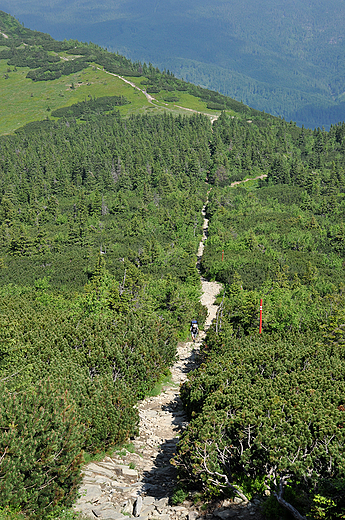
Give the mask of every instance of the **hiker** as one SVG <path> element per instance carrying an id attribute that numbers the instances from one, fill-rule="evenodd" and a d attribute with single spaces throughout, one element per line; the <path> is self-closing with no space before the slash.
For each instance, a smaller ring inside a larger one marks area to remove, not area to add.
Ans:
<path id="1" fill-rule="evenodd" d="M 193 319 L 195 320 L 192 320 L 190 329 L 192 340 L 195 344 L 195 341 L 199 331 L 198 328 L 197 320 Z"/>

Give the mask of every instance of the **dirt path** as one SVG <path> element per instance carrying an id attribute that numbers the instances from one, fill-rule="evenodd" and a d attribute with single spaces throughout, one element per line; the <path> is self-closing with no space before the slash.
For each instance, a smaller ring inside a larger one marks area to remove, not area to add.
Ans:
<path id="1" fill-rule="evenodd" d="M 263 179 L 267 177 L 267 174 L 263 174 L 263 175 L 258 176 L 254 178 L 248 178 L 241 181 L 236 181 L 230 184 L 230 187 L 234 187 L 235 186 L 251 180 L 254 180 Z"/>
<path id="2" fill-rule="evenodd" d="M 210 118 L 211 124 L 219 118 L 219 115 L 215 115 L 198 111 L 193 109 L 188 108 L 177 105 L 174 104 L 174 107 L 194 113 L 204 115 Z"/>
<path id="3" fill-rule="evenodd" d="M 118 75 L 119 74 L 111 73 L 109 72 L 104 69 L 102 69 L 99 67 L 96 68 L 99 70 L 101 70 L 107 74 L 114 76 L 120 79 L 126 83 L 130 85 L 137 90 L 143 93 L 146 97 L 149 103 L 153 104 L 153 101 L 157 101 L 156 99 L 149 94 L 144 90 L 141 89 L 136 85 L 132 82 L 128 80 L 122 76 Z"/>
<path id="4" fill-rule="evenodd" d="M 205 326 L 205 330 L 207 330 L 216 316 L 218 306 L 214 305 L 215 299 L 221 289 L 221 284 L 214 282 L 210 282 L 201 276 L 202 290 L 201 303 L 207 307 L 208 311 L 208 315 L 206 319 Z M 208 197 L 202 210 L 202 214 L 204 218 L 203 225 L 203 235 L 202 239 L 199 244 L 197 255 L 197 266 L 200 271 L 200 264 L 208 234 L 208 229 L 209 221 L 206 217 L 206 208 L 208 201 Z M 201 334 L 201 338 L 203 338 L 204 334 Z"/>
<path id="5" fill-rule="evenodd" d="M 159 103 L 159 101 L 144 90 L 139 87 L 134 83 L 126 79 L 126 78 L 115 73 L 111 73 L 99 67 L 96 69 L 101 70 L 107 74 L 114 76 L 120 79 L 145 95 L 149 103 L 153 104 L 156 106 L 162 106 L 160 105 L 156 105 L 152 102 L 156 102 Z M 219 115 L 214 115 L 202 112 L 184 107 L 176 105 L 174 105 L 174 107 L 190 112 L 195 113 L 202 114 L 210 118 L 211 123 L 212 125 L 214 121 L 218 119 Z"/>

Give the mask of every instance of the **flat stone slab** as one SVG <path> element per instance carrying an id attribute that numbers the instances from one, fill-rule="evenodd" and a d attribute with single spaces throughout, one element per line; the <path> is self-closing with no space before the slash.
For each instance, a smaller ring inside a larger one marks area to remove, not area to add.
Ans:
<path id="1" fill-rule="evenodd" d="M 96 485 L 82 485 L 80 489 L 80 491 L 81 497 L 79 498 L 77 504 L 79 501 L 86 502 L 91 501 L 98 497 L 102 496 L 102 492 L 100 486 Z"/>
<path id="2" fill-rule="evenodd" d="M 117 473 L 115 469 L 109 469 L 102 466 L 94 463 L 90 463 L 87 467 L 89 472 L 90 471 L 91 471 L 96 474 L 108 477 L 110 479 L 114 479 L 120 472 Z"/>
<path id="3" fill-rule="evenodd" d="M 102 468 L 110 471 L 114 474 L 117 475 L 121 474 L 121 465 L 117 464 L 116 464 L 113 462 L 107 462 L 101 461 L 103 462 L 99 462 L 95 463 L 95 465 Z M 89 466 L 86 468 L 89 469 Z"/>
<path id="4" fill-rule="evenodd" d="M 122 484 L 114 486 L 113 487 L 116 492 L 127 493 L 132 491 L 134 489 L 131 487 L 125 486 Z"/>
<path id="5" fill-rule="evenodd" d="M 93 477 L 93 481 L 97 483 L 98 484 L 104 484 L 109 483 L 109 485 L 112 485 L 112 480 L 110 478 L 100 475 L 95 476 L 97 477 Z"/>
<path id="6" fill-rule="evenodd" d="M 124 518 L 126 518 L 126 516 L 119 512 L 115 510 L 115 508 L 111 506 L 105 507 L 107 506 L 103 507 L 94 507 L 92 508 L 92 512 L 96 518 L 105 519 L 120 520 Z"/>
<path id="7" fill-rule="evenodd" d="M 222 520 L 226 520 L 233 517 L 237 516 L 238 512 L 235 510 L 230 509 L 226 509 L 226 510 L 215 512 L 213 513 L 215 517 L 219 518 Z"/>
<path id="8" fill-rule="evenodd" d="M 152 503 L 151 505 L 143 506 L 143 507 L 140 513 L 140 516 L 146 516 L 144 515 L 150 516 L 150 515 L 155 509 L 155 507 Z"/>
<path id="9" fill-rule="evenodd" d="M 128 468 L 129 467 L 122 467 L 121 470 L 122 477 L 128 480 L 136 481 L 138 478 L 138 473 L 136 470 Z"/>
<path id="10" fill-rule="evenodd" d="M 111 511 L 107 510 L 108 511 L 104 511 L 103 514 L 102 520 L 117 520 L 128 519 L 128 517 L 122 514 L 115 511 Z"/>
<path id="11" fill-rule="evenodd" d="M 143 504 L 144 506 L 148 506 L 154 504 L 155 500 L 155 498 L 151 496 L 146 496 L 144 497 L 143 498 Z"/>
<path id="12" fill-rule="evenodd" d="M 163 498 L 156 500 L 155 500 L 154 504 L 157 509 L 159 508 L 163 509 L 164 508 L 168 505 L 169 499 L 168 497 L 163 497 Z"/>

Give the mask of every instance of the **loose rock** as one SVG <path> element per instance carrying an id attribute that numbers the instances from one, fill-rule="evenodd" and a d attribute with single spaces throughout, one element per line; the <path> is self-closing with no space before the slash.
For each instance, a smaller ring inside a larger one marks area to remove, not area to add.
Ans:
<path id="1" fill-rule="evenodd" d="M 128 515 L 140 520 L 196 520 L 201 516 L 207 520 L 217 519 L 226 520 L 231 517 L 255 512 L 230 502 L 228 509 L 214 513 L 200 514 L 192 503 L 175 506 L 169 506 L 169 500 L 177 483 L 175 467 L 169 462 L 176 452 L 178 437 L 188 425 L 179 394 L 179 387 L 187 378 L 188 372 L 195 368 L 199 348 L 205 334 L 202 330 L 196 343 L 189 342 L 178 344 L 177 361 L 171 369 L 172 383 L 164 387 L 163 391 L 159 396 L 149 397 L 138 404 L 139 419 L 139 436 L 132 440 L 134 450 L 118 453 L 111 457 L 105 457 L 103 461 L 89 464 L 84 468 L 82 485 L 80 489 L 81 495 L 74 507 L 88 519 L 128 520 Z M 213 304 L 221 286 L 215 282 L 209 282 L 202 278 L 202 294 L 201 302 L 208 307 L 208 315 L 204 328 L 209 327 L 217 312 L 217 306 Z M 204 219 L 204 236 L 199 246 L 197 267 L 199 266 L 207 233 L 208 220 Z M 205 206 L 202 213 L 205 217 Z"/>
<path id="2" fill-rule="evenodd" d="M 135 517 L 139 517 L 140 515 L 141 510 L 143 505 L 142 498 L 143 497 L 139 496 L 136 501 L 135 504 L 134 508 L 134 512 L 133 513 Z"/>

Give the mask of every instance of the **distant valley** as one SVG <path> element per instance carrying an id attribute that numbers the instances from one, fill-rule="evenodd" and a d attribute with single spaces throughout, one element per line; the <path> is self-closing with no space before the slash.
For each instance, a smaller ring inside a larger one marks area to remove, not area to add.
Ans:
<path id="1" fill-rule="evenodd" d="M 0 0 L 0 9 L 9 12 L 30 28 L 48 32 L 56 39 L 72 38 L 87 42 L 92 41 L 112 51 L 117 51 L 135 61 L 150 62 L 162 69 L 169 69 L 178 77 L 225 94 L 256 108 L 309 127 L 328 127 L 345 118 L 345 95 L 343 91 L 345 68 L 343 26 L 345 6 L 341 0 L 323 1 L 299 4 L 289 0 L 280 5 L 271 0 L 253 1 L 191 1 L 187 4 L 177 0 L 163 2 L 148 0 L 143 4 L 136 0 L 106 1 L 96 6 L 88 0 L 84 2 L 48 1 Z"/>

